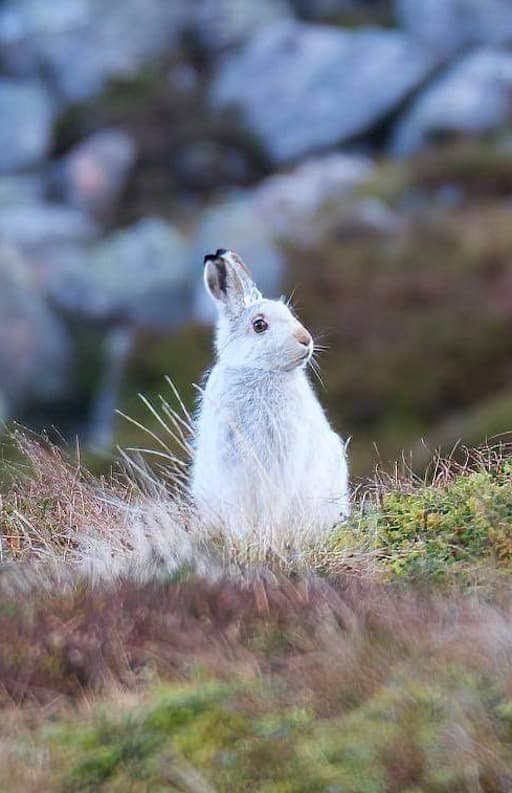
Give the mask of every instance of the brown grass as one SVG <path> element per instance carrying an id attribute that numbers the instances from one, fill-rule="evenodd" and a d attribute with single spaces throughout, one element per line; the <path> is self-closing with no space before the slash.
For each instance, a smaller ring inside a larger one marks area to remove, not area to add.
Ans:
<path id="1" fill-rule="evenodd" d="M 507 627 L 512 617 L 511 592 L 503 590 L 493 606 L 473 599 L 440 598 L 431 593 L 399 590 L 343 577 L 333 581 L 305 580 L 294 582 L 285 577 L 243 583 L 230 580 L 211 582 L 193 576 L 182 582 L 139 585 L 128 580 L 111 586 L 85 587 L 66 594 L 4 597 L 0 614 L 0 634 L 10 639 L 0 645 L 0 701 L 2 705 L 35 703 L 44 704 L 81 700 L 85 695 L 109 691 L 113 685 L 122 689 L 136 688 L 152 676 L 171 681 L 191 679 L 202 668 L 211 676 L 230 681 L 282 671 L 290 681 L 290 694 L 296 703 L 301 690 L 315 689 L 320 698 L 316 704 L 322 712 L 341 707 L 350 690 L 367 699 L 385 682 L 393 666 L 418 662 L 421 666 L 462 663 L 466 669 L 493 675 L 512 692 L 512 685 L 508 677 L 512 638 Z"/>

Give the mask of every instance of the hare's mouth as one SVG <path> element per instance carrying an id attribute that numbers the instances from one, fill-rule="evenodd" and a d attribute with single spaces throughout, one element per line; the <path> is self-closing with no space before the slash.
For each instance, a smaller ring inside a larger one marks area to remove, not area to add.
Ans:
<path id="1" fill-rule="evenodd" d="M 305 350 L 303 354 L 297 357 L 296 361 L 298 366 L 299 365 L 304 365 L 308 363 L 311 359 L 313 352 L 312 348 L 311 347 L 306 350 Z"/>

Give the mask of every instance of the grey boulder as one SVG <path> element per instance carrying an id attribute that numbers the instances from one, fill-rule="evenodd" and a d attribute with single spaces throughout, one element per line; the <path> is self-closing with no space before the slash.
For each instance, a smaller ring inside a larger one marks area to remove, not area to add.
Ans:
<path id="1" fill-rule="evenodd" d="M 123 323 L 155 330 L 168 329 L 187 319 L 187 296 L 190 290 L 190 270 L 188 266 L 188 247 L 181 233 L 163 220 L 147 218 L 127 228 L 115 232 L 100 242 L 89 247 L 55 251 L 52 257 L 52 266 L 48 268 L 46 288 L 54 301 L 66 311 L 80 314 L 92 322 Z"/>
<path id="2" fill-rule="evenodd" d="M 240 51 L 226 57 L 212 83 L 210 95 L 211 106 L 219 113 L 236 112 L 248 133 L 255 138 L 274 162 L 285 163 L 363 135 L 396 110 L 406 97 L 426 80 L 437 61 L 430 50 L 399 31 L 374 29 L 346 30 L 319 25 L 291 22 L 277 24 L 259 33 Z"/>
<path id="3" fill-rule="evenodd" d="M 276 238 L 294 242 L 310 243 L 317 239 L 323 232 L 329 211 L 329 206 L 334 205 L 353 193 L 358 186 L 370 177 L 374 164 L 366 157 L 338 153 L 333 153 L 307 160 L 288 172 L 272 175 L 261 182 L 251 193 L 251 203 L 255 213 Z"/>
<path id="4" fill-rule="evenodd" d="M 293 15 L 289 0 L 237 0 L 198 0 L 190 24 L 190 29 L 201 46 L 207 50 L 215 52 L 238 45 L 256 32 L 277 21 L 291 19 Z"/>
<path id="5" fill-rule="evenodd" d="M 44 200 L 46 189 L 45 180 L 41 174 L 9 174 L 0 176 L 0 207 L 33 204 L 37 204 Z"/>
<path id="6" fill-rule="evenodd" d="M 111 78 L 132 78 L 145 63 L 173 51 L 191 14 L 190 3 L 182 0 L 123 0 L 65 0 L 5 0 L 0 9 L 0 51 L 8 68 L 17 73 L 35 73 L 42 68 L 54 81 L 62 98 L 72 102 L 85 100 L 100 94 Z"/>
<path id="7" fill-rule="evenodd" d="M 97 228 L 90 218 L 78 210 L 57 204 L 30 202 L 8 205 L 0 208 L 0 238 L 16 246 L 25 251 L 37 249 L 44 246 L 74 241 L 79 242 L 89 241 L 97 236 Z"/>
<path id="8" fill-rule="evenodd" d="M 132 137 L 122 130 L 113 128 L 100 130 L 75 146 L 66 156 L 57 169 L 56 185 L 59 197 L 74 207 L 100 219 L 108 217 L 117 204 L 136 159 L 136 146 Z"/>
<path id="9" fill-rule="evenodd" d="M 506 51 L 483 48 L 468 55 L 437 79 L 420 94 L 398 125 L 393 135 L 390 146 L 392 153 L 403 156 L 416 152 L 436 138 L 462 134 L 475 135 L 491 131 L 505 124 L 512 117 L 512 55 Z"/>
<path id="10" fill-rule="evenodd" d="M 310 243 L 317 239 L 325 228 L 326 205 L 338 202 L 351 195 L 358 185 L 368 178 L 372 170 L 372 162 L 366 158 L 353 155 L 331 154 L 309 160 L 295 167 L 291 171 L 270 176 L 253 189 L 238 192 L 222 203 L 204 210 L 195 233 L 191 267 L 196 274 L 195 316 L 199 321 L 210 322 L 215 318 L 215 308 L 205 292 L 199 275 L 204 255 L 220 247 L 236 250 L 248 264 L 256 282 L 264 294 L 273 297 L 279 296 L 282 287 L 286 261 L 279 242 Z"/>
<path id="11" fill-rule="evenodd" d="M 421 42 L 441 52 L 451 53 L 462 48 L 477 44 L 501 45 L 512 41 L 512 3 L 508 0 L 395 0 L 396 17 L 400 24 L 404 27 Z"/>
<path id="12" fill-rule="evenodd" d="M 5 395 L 0 390 L 0 430 L 2 429 L 2 425 L 8 420 L 9 416 L 9 409 Z"/>
<path id="13" fill-rule="evenodd" d="M 38 81 L 26 80 L 18 80 L 0 77 L 0 174 L 37 165 L 49 154 L 52 145 L 53 125 L 55 118 L 55 110 L 54 103 L 44 87 Z"/>

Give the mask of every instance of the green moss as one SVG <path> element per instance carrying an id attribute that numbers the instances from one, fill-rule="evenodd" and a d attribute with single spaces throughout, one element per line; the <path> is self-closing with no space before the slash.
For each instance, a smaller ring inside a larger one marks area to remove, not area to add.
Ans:
<path id="1" fill-rule="evenodd" d="M 56 742 L 61 748 L 62 756 L 73 757 L 74 763 L 70 772 L 65 774 L 63 785 L 66 790 L 77 791 L 97 790 L 98 786 L 114 784 L 119 775 L 127 776 L 132 784 L 138 780 L 140 785 L 135 790 L 148 790 L 165 781 L 165 767 L 168 763 L 186 767 L 189 758 L 206 767 L 219 765 L 219 775 L 224 777 L 223 766 L 229 769 L 228 758 L 219 756 L 228 752 L 239 742 L 243 741 L 247 731 L 246 720 L 229 706 L 229 689 L 219 684 L 205 685 L 200 688 L 164 690 L 154 704 L 145 711 L 115 722 L 103 714 L 100 722 L 85 729 L 81 727 L 71 733 L 65 732 L 57 733 Z"/>
<path id="2" fill-rule="evenodd" d="M 370 178 L 359 187 L 357 192 L 360 197 L 365 198 L 376 198 L 392 206 L 396 206 L 403 200 L 404 196 L 411 187 L 413 179 L 409 171 L 409 164 L 403 161 L 398 160 L 396 161 L 383 161 L 379 166 L 372 174 Z"/>
<path id="3" fill-rule="evenodd" d="M 112 79 L 107 88 L 97 103 L 105 112 L 122 115 L 140 111 L 142 107 L 155 97 L 162 92 L 162 69 L 154 64 L 146 64 L 130 79 Z"/>
<path id="4" fill-rule="evenodd" d="M 64 731 L 61 727 L 50 734 L 56 778 L 62 791 L 111 791 L 188 790 L 257 791 L 261 793 L 320 793 L 339 790 L 348 793 L 390 793 L 415 790 L 451 793 L 470 789 L 479 781 L 483 791 L 505 790 L 498 783 L 504 767 L 511 709 L 507 699 L 496 695 L 482 676 L 471 674 L 461 666 L 437 667 L 434 681 L 432 667 L 402 670 L 397 666 L 393 676 L 366 700 L 344 714 L 338 711 L 323 717 L 291 707 L 278 709 L 270 687 L 256 711 L 247 685 L 237 690 L 217 685 L 162 690 L 150 703 L 126 716 L 94 716 L 88 724 L 79 723 Z M 460 746 L 451 739 L 455 723 L 464 740 Z"/>
<path id="5" fill-rule="evenodd" d="M 477 471 L 456 477 L 448 484 L 441 486 L 417 486 L 408 491 L 392 490 L 382 494 L 379 505 L 366 509 L 365 514 L 357 515 L 334 535 L 332 552 L 343 549 L 353 553 L 359 550 L 375 555 L 377 566 L 384 574 L 403 579 L 436 581 L 473 580 L 478 566 L 512 570 L 512 464 L 505 460 L 494 469 Z"/>

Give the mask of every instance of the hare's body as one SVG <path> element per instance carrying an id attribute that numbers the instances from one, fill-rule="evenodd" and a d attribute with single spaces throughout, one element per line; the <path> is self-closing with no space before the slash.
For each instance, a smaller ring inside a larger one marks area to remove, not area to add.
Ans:
<path id="1" fill-rule="evenodd" d="M 306 530 L 330 528 L 348 513 L 347 484 L 347 468 L 343 443 L 331 429 L 303 370 L 269 372 L 251 368 L 235 369 L 217 364 L 211 372 L 203 395 L 197 430 L 197 447 L 193 475 L 193 491 L 201 513 L 208 523 L 229 526 L 235 533 L 246 533 L 248 529 L 301 526 Z"/>
<path id="2" fill-rule="evenodd" d="M 226 528 L 236 534 L 246 534 L 250 531 L 300 528 L 309 534 L 330 528 L 349 512 L 347 463 L 344 445 L 331 428 L 303 369 L 312 354 L 312 339 L 283 302 L 264 300 L 250 279 L 244 266 L 236 255 L 228 251 L 218 251 L 215 256 L 207 257 L 206 286 L 219 305 L 220 318 L 217 333 L 217 361 L 208 378 L 202 397 L 196 426 L 195 453 L 192 471 L 192 493 L 203 522 L 211 527 Z"/>

